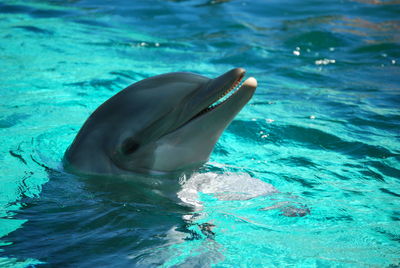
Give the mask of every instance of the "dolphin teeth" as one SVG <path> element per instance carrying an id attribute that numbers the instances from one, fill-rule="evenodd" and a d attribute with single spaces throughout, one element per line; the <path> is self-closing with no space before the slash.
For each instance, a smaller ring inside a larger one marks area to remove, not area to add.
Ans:
<path id="1" fill-rule="evenodd" d="M 244 74 L 238 78 L 232 85 L 221 94 L 215 102 L 211 104 L 206 108 L 201 111 L 195 116 L 192 118 L 196 118 L 216 108 L 224 103 L 238 90 L 239 90 L 242 84 L 243 83 L 241 83 L 244 76 Z M 224 96 L 228 96 L 227 95 L 229 94 L 228 98 Z"/>
<path id="2" fill-rule="evenodd" d="M 242 83 L 241 84 L 242 77 L 241 77 L 228 89 L 219 97 L 217 101 L 212 104 L 204 110 L 203 111 L 204 113 L 210 111 L 214 109 L 220 105 L 224 103 L 240 88 Z M 231 94 L 227 97 L 224 97 L 229 94 Z"/>

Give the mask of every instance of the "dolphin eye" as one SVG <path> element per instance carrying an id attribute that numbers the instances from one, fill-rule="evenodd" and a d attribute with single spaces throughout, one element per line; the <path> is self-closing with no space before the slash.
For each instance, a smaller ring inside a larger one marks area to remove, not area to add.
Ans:
<path id="1" fill-rule="evenodd" d="M 139 147 L 139 144 L 134 140 L 130 138 L 129 138 L 125 140 L 122 146 L 122 152 L 125 154 L 131 154 L 136 151 Z"/>

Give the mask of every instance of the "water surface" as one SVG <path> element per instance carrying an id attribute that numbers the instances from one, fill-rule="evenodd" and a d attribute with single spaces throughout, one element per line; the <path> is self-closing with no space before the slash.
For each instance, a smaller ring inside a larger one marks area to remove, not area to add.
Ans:
<path id="1" fill-rule="evenodd" d="M 325 267 L 395 267 L 400 264 L 400 142 L 400 19 L 400 2 L 363 0 L 353 1 L 205 1 L 99 1 L 34 1 L 2 0 L 0 4 L 0 238 L 0 266 L 11 267 L 39 266 L 122 267 L 133 265 L 146 267 L 153 266 L 279 267 L 290 266 Z M 217 144 L 209 162 L 202 171 L 236 177 L 250 176 L 273 185 L 280 193 L 243 200 L 219 200 L 214 194 L 198 193 L 203 206 L 202 211 L 193 212 L 178 204 L 144 192 L 133 182 L 84 180 L 63 172 L 60 159 L 84 121 L 97 106 L 129 84 L 150 76 L 171 71 L 187 71 L 214 77 L 234 67 L 243 67 L 260 82 L 255 96 L 224 133 Z M 303 217 L 288 217 L 279 209 L 267 209 L 286 202 L 309 209 L 310 213 Z"/>

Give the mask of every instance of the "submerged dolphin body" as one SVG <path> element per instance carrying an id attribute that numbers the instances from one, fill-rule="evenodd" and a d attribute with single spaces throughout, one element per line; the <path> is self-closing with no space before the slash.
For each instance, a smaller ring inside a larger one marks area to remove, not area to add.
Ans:
<path id="1" fill-rule="evenodd" d="M 215 144 L 223 131 L 253 95 L 258 82 L 253 78 L 249 78 L 227 99 L 222 102 L 214 104 L 227 93 L 234 90 L 245 74 L 245 69 L 236 68 L 214 79 L 190 73 L 170 73 L 156 76 L 137 82 L 126 88 L 105 102 L 89 117 L 64 155 L 64 165 L 66 169 L 75 173 L 101 175 L 139 173 L 168 173 L 198 166 L 206 162 Z"/>

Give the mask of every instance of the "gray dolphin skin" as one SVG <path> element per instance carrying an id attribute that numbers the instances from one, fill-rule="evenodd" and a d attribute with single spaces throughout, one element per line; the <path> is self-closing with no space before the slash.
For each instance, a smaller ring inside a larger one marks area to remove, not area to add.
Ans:
<path id="1" fill-rule="evenodd" d="M 241 68 L 235 68 L 214 79 L 210 79 L 196 74 L 180 72 L 163 74 L 142 80 L 129 86 L 106 101 L 94 111 L 84 124 L 65 154 L 63 161 L 65 169 L 74 173 L 92 175 L 111 175 L 136 173 L 155 174 L 163 174 L 198 167 L 207 161 L 219 137 L 236 115 L 252 97 L 257 86 L 257 81 L 250 76 L 240 87 L 236 88 L 244 76 L 245 70 Z M 231 91 L 235 92 L 228 98 L 220 102 L 223 96 Z"/>

